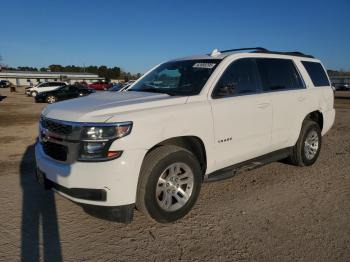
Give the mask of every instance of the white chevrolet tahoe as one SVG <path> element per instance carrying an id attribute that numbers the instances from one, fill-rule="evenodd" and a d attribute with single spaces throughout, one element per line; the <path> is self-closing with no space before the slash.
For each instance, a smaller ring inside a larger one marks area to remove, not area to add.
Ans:
<path id="1" fill-rule="evenodd" d="M 43 110 L 40 121 L 40 133 L 35 148 L 38 181 L 48 189 L 52 189 L 67 198 L 82 205 L 88 213 L 106 219 L 123 222 L 131 222 L 135 207 L 151 219 L 162 223 L 174 221 L 186 215 L 196 202 L 203 181 L 213 181 L 229 177 L 243 170 L 249 170 L 271 162 L 284 159 L 297 166 L 309 166 L 315 163 L 320 153 L 322 137 L 332 126 L 335 118 L 334 97 L 328 76 L 319 60 L 299 52 L 275 52 L 260 48 L 244 48 L 222 51 L 214 50 L 211 54 L 182 58 L 163 63 L 152 69 L 130 87 L 127 92 L 105 92 L 50 105 Z"/>

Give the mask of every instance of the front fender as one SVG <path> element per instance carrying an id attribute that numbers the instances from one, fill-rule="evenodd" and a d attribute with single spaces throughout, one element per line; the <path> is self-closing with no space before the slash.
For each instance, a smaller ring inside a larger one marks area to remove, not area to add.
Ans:
<path id="1" fill-rule="evenodd" d="M 183 136 L 194 136 L 199 138 L 203 141 L 207 154 L 207 171 L 210 171 L 214 164 L 213 152 L 214 144 L 213 122 L 210 105 L 206 102 L 199 102 L 177 105 L 126 113 L 112 117 L 109 121 L 113 122 L 124 121 L 133 121 L 133 127 L 131 133 L 127 136 L 117 140 L 111 145 L 111 150 L 125 150 L 144 149 L 148 150 L 163 141 L 171 138 Z"/>

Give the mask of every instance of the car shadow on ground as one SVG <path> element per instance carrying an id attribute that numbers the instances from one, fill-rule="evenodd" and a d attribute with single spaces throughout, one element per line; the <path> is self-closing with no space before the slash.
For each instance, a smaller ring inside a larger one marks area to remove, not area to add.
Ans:
<path id="1" fill-rule="evenodd" d="M 51 191 L 45 191 L 37 182 L 35 176 L 35 168 L 34 145 L 27 147 L 20 164 L 20 181 L 23 193 L 22 208 L 21 242 L 21 261 L 62 261 L 62 257 L 58 223 L 57 216 L 54 193 Z"/>
<path id="2" fill-rule="evenodd" d="M 6 96 L 4 96 L 0 95 L 0 102 L 6 98 L 8 97 Z"/>

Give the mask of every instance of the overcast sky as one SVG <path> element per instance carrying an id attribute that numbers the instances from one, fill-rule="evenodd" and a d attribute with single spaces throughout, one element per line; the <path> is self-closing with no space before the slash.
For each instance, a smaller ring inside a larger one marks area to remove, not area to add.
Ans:
<path id="1" fill-rule="evenodd" d="M 297 50 L 314 55 L 323 61 L 328 69 L 339 69 L 350 70 L 350 0 L 318 1 L 257 1 L 189 1 L 132 1 L 92 0 L 88 1 L 78 0 L 73 1 L 63 0 L 58 1 L 13 0 L 1 2 L 0 53 L 3 59 L 2 63 L 12 66 L 30 66 L 43 67 L 53 64 L 96 65 L 119 66 L 128 71 L 142 73 L 152 66 L 169 59 L 195 54 L 208 53 L 214 48 L 225 49 L 259 46 L 274 50 L 289 51 Z"/>

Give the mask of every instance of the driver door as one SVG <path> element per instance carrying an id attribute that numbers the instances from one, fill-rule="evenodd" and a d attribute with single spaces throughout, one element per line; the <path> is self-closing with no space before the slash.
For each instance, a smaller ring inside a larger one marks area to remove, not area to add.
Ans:
<path id="1" fill-rule="evenodd" d="M 262 94 L 260 80 L 255 60 L 252 58 L 243 58 L 233 62 L 228 66 L 215 87 L 212 96 L 211 104 L 214 124 L 215 141 L 215 148 L 217 157 L 216 166 L 219 169 L 260 156 L 269 152 L 271 140 L 272 112 L 272 107 L 268 92 Z"/>

